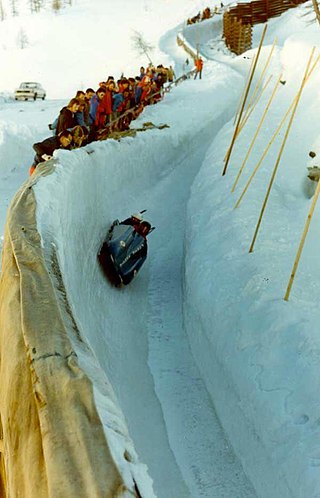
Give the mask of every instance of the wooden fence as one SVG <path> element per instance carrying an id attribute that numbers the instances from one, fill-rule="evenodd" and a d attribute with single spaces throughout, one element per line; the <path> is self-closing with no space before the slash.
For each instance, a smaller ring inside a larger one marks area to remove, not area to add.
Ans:
<path id="1" fill-rule="evenodd" d="M 238 55 L 244 52 L 252 47 L 252 26 L 259 23 L 267 22 L 269 18 L 275 17 L 280 15 L 287 10 L 307 1 L 308 0 L 255 0 L 249 3 L 242 3 L 230 8 L 224 13 L 223 20 L 223 35 L 226 45 L 230 50 Z"/>

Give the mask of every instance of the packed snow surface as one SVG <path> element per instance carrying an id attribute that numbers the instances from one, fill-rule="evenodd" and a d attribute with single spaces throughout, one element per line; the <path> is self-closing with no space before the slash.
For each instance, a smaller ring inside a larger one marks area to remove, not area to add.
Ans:
<path id="1" fill-rule="evenodd" d="M 78 88 L 95 87 L 108 74 L 135 74 L 147 61 L 133 53 L 130 44 L 130 29 L 138 29 L 157 46 L 153 56 L 156 63 L 174 64 L 178 76 L 185 67 L 186 54 L 175 44 L 178 31 L 189 44 L 198 47 L 206 58 L 203 80 L 188 80 L 168 93 L 160 104 L 148 107 L 132 127 L 148 122 L 168 124 L 169 128 L 149 130 L 130 138 L 93 143 L 79 150 L 55 152 L 56 168 L 53 174 L 39 179 L 35 187 L 38 223 L 46 256 L 56 251 L 67 292 L 80 332 L 90 345 L 98 368 L 90 369 L 99 411 L 107 432 L 108 407 L 99 386 L 101 371 L 109 378 L 123 412 L 139 459 L 148 467 L 155 495 L 161 498 L 212 497 L 227 498 L 316 498 L 320 496 L 319 454 L 320 408 L 318 399 L 320 354 L 318 323 L 320 211 L 316 206 L 288 302 L 283 299 L 316 186 L 307 176 L 307 166 L 317 165 L 317 156 L 311 161 L 308 151 L 318 152 L 320 135 L 315 125 L 319 112 L 320 64 L 316 65 L 304 88 L 294 115 L 289 113 L 237 209 L 236 203 L 254 169 L 299 90 L 312 49 L 316 47 L 311 67 L 319 53 L 319 27 L 310 21 L 310 2 L 270 21 L 249 99 L 261 75 L 260 87 L 265 86 L 234 145 L 226 173 L 222 175 L 224 160 L 235 129 L 235 116 L 251 62 L 262 33 L 262 25 L 254 28 L 254 49 L 237 57 L 229 53 L 221 42 L 221 15 L 190 28 L 183 21 L 207 5 L 205 1 L 120 1 L 116 8 L 109 2 L 78 2 L 53 20 L 49 12 L 23 18 L 34 34 L 33 44 L 26 50 L 17 50 L 8 34 L 19 18 L 9 19 L 3 23 L 8 36 L 1 33 L 1 59 L 7 64 L 0 90 L 6 92 L 0 107 L 1 234 L 8 201 L 27 176 L 33 155 L 31 144 L 47 136 L 47 126 Z M 125 289 L 114 289 L 103 275 L 95 257 L 113 219 L 121 219 L 140 209 L 147 209 L 146 217 L 157 228 L 149 237 L 149 258 L 134 281 Z M 49 101 L 15 103 L 6 97 L 15 85 L 26 79 L 38 79 L 47 90 Z M 72 64 L 55 46 L 57 29 L 67 33 L 65 40 L 72 47 L 74 33 L 85 32 L 83 51 L 78 45 L 72 53 Z M 252 253 L 249 250 L 273 169 L 279 164 Z M 151 495 L 150 483 L 137 463 L 137 471 Z M 114 16 L 118 21 L 102 30 L 103 20 Z M 262 73 L 275 40 L 270 65 Z M 85 369 L 87 357 L 79 355 Z M 240 166 L 244 169 L 235 187 Z M 52 20 L 44 30 L 44 18 Z M 92 51 L 92 38 L 97 50 Z"/>

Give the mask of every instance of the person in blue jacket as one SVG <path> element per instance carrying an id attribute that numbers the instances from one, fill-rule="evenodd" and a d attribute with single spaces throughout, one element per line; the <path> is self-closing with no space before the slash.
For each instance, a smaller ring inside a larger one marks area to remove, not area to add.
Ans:
<path id="1" fill-rule="evenodd" d="M 93 126 L 95 122 L 98 105 L 104 96 L 107 90 L 103 87 L 99 87 L 97 91 L 92 97 L 90 101 L 89 122 L 91 127 L 92 126 Z"/>

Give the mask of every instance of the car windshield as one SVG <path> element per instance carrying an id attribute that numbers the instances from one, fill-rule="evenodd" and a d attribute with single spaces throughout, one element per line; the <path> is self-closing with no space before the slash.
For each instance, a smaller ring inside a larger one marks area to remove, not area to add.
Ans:
<path id="1" fill-rule="evenodd" d="M 20 88 L 37 88 L 38 86 L 38 84 L 36 83 L 21 83 Z"/>

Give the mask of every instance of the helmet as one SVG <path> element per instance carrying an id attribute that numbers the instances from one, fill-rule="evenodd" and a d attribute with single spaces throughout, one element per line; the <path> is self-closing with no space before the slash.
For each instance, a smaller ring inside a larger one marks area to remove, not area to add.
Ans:
<path id="1" fill-rule="evenodd" d="M 132 215 L 131 214 L 131 218 L 140 222 L 143 220 L 141 213 L 136 213 Z"/>

